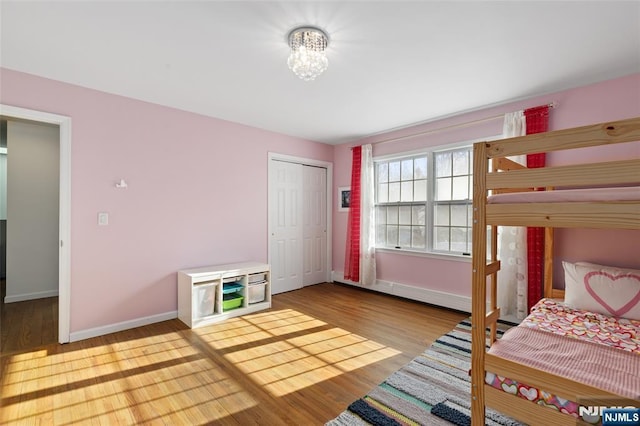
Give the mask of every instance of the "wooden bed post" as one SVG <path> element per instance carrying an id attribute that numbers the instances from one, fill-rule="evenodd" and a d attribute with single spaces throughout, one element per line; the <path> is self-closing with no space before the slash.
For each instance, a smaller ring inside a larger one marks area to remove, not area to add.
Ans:
<path id="1" fill-rule="evenodd" d="M 488 162 L 485 143 L 475 143 L 474 148 L 473 214 L 472 235 L 472 339 L 471 362 L 471 419 L 472 425 L 485 425 L 484 375 L 485 343 L 486 335 L 485 328 L 486 306 L 487 296 L 486 291 L 487 233 L 485 217 L 486 189 L 486 173 L 488 169 Z"/>
<path id="2" fill-rule="evenodd" d="M 493 314 L 498 311 L 497 301 L 498 269 L 496 269 L 490 273 L 490 288 L 489 293 L 490 313 Z M 491 238 L 490 243 L 491 252 L 490 257 L 492 263 L 496 262 L 498 258 L 498 226 L 492 226 L 490 234 Z M 490 344 L 494 343 L 497 337 L 497 321 L 490 321 Z M 490 168 L 492 173 L 497 173 L 499 170 L 499 160 L 495 158 L 490 160 Z M 486 186 L 485 188 L 485 198 L 486 196 Z M 486 222 L 485 224 L 485 230 L 486 228 Z M 485 319 L 486 317 L 486 311 L 485 313 Z"/>
<path id="3" fill-rule="evenodd" d="M 543 297 L 548 298 L 554 298 L 553 281 L 553 258 L 554 256 L 553 251 L 554 243 L 553 245 L 554 232 L 554 228 L 546 227 L 545 230 L 544 265 L 544 288 Z"/>

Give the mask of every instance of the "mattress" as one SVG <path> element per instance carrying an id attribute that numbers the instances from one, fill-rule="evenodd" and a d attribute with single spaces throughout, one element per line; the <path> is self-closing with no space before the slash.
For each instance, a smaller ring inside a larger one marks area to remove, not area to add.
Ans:
<path id="1" fill-rule="evenodd" d="M 628 187 L 600 188 L 576 189 L 565 189 L 549 191 L 537 191 L 519 192 L 499 194 L 489 196 L 487 202 L 491 204 L 530 203 L 578 202 L 596 202 L 619 201 L 636 201 L 640 200 L 640 186 L 632 186 Z"/>
<path id="2" fill-rule="evenodd" d="M 549 299 L 542 299 L 532 309 L 532 314 L 527 317 L 521 325 L 510 330 L 490 348 L 489 353 L 524 364 L 532 366 L 634 399 L 640 398 L 640 321 L 611 317 L 587 311 L 570 308 L 562 303 Z M 487 371 L 485 381 L 491 386 L 541 405 L 551 406 L 562 412 L 578 417 L 579 406 L 576 402 L 565 400 L 547 392 L 492 373 Z"/>

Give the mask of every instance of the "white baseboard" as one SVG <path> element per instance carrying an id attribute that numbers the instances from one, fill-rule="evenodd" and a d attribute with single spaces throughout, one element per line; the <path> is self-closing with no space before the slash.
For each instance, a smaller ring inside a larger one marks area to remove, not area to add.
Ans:
<path id="1" fill-rule="evenodd" d="M 345 279 L 342 271 L 332 271 L 332 277 L 333 281 L 347 284 L 375 291 L 431 304 L 464 312 L 471 313 L 471 297 L 463 296 L 399 283 L 381 280 L 377 280 L 373 285 L 367 286 Z"/>
<path id="2" fill-rule="evenodd" d="M 40 292 L 29 293 L 14 295 L 9 296 L 9 295 L 5 296 L 4 303 L 10 303 L 31 300 L 43 298 L 54 297 L 58 297 L 58 289 L 53 290 L 45 291 Z"/>
<path id="3" fill-rule="evenodd" d="M 177 318 L 177 310 L 164 313 L 135 319 L 113 324 L 102 326 L 70 333 L 70 342 L 73 342 L 112 333 L 155 323 L 172 319 Z"/>

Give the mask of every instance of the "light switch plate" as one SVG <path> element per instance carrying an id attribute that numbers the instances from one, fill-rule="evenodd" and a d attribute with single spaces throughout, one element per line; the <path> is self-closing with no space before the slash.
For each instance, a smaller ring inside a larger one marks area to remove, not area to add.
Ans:
<path id="1" fill-rule="evenodd" d="M 109 217 L 108 213 L 106 212 L 99 212 L 98 215 L 98 225 L 103 226 L 104 226 L 108 225 Z"/>

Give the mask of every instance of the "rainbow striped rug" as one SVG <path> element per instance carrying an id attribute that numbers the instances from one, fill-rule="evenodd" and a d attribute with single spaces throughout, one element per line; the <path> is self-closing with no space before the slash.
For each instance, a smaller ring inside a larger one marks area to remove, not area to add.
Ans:
<path id="1" fill-rule="evenodd" d="M 470 382 L 471 324 L 469 319 L 460 323 L 451 331 L 438 339 L 422 354 L 414 359 L 390 376 L 367 395 L 353 403 L 335 419 L 328 422 L 326 426 L 387 425 L 470 425 Z M 515 426 L 521 424 L 514 420 L 487 408 L 486 417 L 486 425 L 500 425 Z M 505 323 L 500 323 L 498 332 L 499 336 L 511 326 Z"/>

